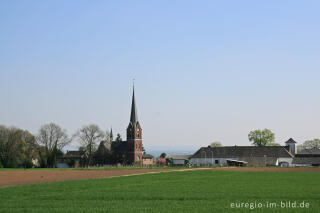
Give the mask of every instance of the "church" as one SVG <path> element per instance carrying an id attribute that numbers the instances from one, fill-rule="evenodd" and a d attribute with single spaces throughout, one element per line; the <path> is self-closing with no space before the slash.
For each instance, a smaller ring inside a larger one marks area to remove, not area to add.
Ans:
<path id="1" fill-rule="evenodd" d="M 121 163 L 126 165 L 130 165 L 135 163 L 136 162 L 142 162 L 143 158 L 143 154 L 142 133 L 142 129 L 140 124 L 138 120 L 137 110 L 135 98 L 134 87 L 133 88 L 131 111 L 130 120 L 128 126 L 126 130 L 126 136 L 127 140 L 125 141 L 113 141 L 112 132 L 111 133 L 111 144 L 110 148 L 112 152 L 117 163 Z"/>
<path id="2" fill-rule="evenodd" d="M 142 133 L 142 129 L 140 124 L 138 120 L 137 110 L 135 98 L 134 87 L 133 88 L 130 121 L 126 130 L 126 141 L 118 140 L 113 140 L 112 129 L 111 130 L 109 139 L 101 141 L 96 152 L 94 153 L 93 157 L 93 161 L 92 165 L 112 165 L 116 164 L 129 165 L 137 164 L 142 165 L 153 165 L 153 156 L 147 154 L 143 154 Z M 88 154 L 85 150 L 79 151 L 67 151 L 66 155 L 60 159 L 60 164 L 66 167 L 66 162 L 71 160 L 75 161 L 77 166 L 84 166 L 86 163 L 88 158 Z"/>

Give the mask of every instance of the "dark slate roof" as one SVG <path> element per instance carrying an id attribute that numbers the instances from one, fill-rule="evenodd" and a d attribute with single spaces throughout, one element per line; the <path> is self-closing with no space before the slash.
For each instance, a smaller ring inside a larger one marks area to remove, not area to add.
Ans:
<path id="1" fill-rule="evenodd" d="M 154 157 L 150 154 L 143 154 L 143 157 L 141 158 L 146 159 L 153 159 Z"/>
<path id="2" fill-rule="evenodd" d="M 221 158 L 244 157 L 265 157 L 263 156 L 272 157 L 294 157 L 282 146 L 232 146 L 216 147 L 212 147 L 208 146 L 210 147 L 203 147 L 198 150 L 192 157 L 193 158 L 203 158 L 207 157 L 208 158 L 212 157 Z"/>
<path id="3" fill-rule="evenodd" d="M 67 158 L 81 158 L 85 153 L 85 151 L 67 151 L 67 152 L 64 157 Z"/>
<path id="4" fill-rule="evenodd" d="M 316 157 L 295 157 L 292 162 L 292 164 L 320 164 L 320 156 Z"/>
<path id="5" fill-rule="evenodd" d="M 170 156 L 166 156 L 166 158 L 171 158 L 175 160 L 183 160 L 188 159 L 193 155 L 168 155 Z"/>
<path id="6" fill-rule="evenodd" d="M 313 155 L 314 154 L 319 154 L 320 156 L 320 149 L 319 149 L 313 148 L 315 149 L 305 149 L 298 151 L 297 155 L 298 154 L 309 154 Z"/>
<path id="7" fill-rule="evenodd" d="M 291 137 L 289 140 L 284 143 L 296 143 L 298 142 L 294 141 Z"/>
<path id="8" fill-rule="evenodd" d="M 115 152 L 126 152 L 127 147 L 127 143 L 126 141 L 116 142 L 118 141 L 113 141 L 111 144 L 111 150 Z"/>

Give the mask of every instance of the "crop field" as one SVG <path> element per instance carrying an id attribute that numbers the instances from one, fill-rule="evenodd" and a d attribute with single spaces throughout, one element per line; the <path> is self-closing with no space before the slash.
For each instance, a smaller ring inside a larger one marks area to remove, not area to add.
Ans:
<path id="1" fill-rule="evenodd" d="M 47 183 L 0 188 L 0 212 L 33 212 L 37 213 L 50 212 L 68 212 L 72 213 L 91 212 L 123 212 L 127 213 L 134 212 L 181 212 L 185 213 L 190 212 L 291 212 L 320 212 L 320 172 L 264 172 L 232 171 L 202 170 L 198 171 L 171 172 L 89 180 L 81 180 Z"/>

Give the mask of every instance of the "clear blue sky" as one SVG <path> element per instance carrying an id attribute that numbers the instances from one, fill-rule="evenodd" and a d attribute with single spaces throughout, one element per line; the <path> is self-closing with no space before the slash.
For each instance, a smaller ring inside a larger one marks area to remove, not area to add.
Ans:
<path id="1" fill-rule="evenodd" d="M 95 123 L 105 130 L 112 125 L 114 132 L 120 132 L 125 140 L 125 132 L 129 119 L 133 78 L 136 78 L 136 94 L 139 119 L 142 125 L 145 146 L 175 146 L 198 147 L 206 145 L 215 140 L 219 140 L 225 145 L 249 145 L 247 137 L 249 131 L 258 128 L 270 128 L 276 135 L 276 141 L 282 143 L 291 136 L 301 143 L 306 139 L 319 138 L 320 104 L 320 1 L 314 1 L 171 1 L 26 1 L 2 0 L 0 4 L 0 124 L 13 125 L 36 133 L 41 125 L 50 122 L 56 122 L 72 134 L 84 124 Z"/>

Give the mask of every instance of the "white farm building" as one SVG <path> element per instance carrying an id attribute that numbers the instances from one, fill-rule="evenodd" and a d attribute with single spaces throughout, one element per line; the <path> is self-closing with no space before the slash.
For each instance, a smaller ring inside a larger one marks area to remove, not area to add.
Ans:
<path id="1" fill-rule="evenodd" d="M 285 141 L 286 146 L 241 146 L 207 147 L 203 147 L 198 150 L 195 154 L 190 157 L 190 163 L 197 166 L 206 165 L 222 166 L 231 165 L 245 165 L 268 166 L 281 166 L 285 167 L 292 166 L 320 166 L 320 150 L 305 150 L 298 152 L 297 150 L 296 143 L 291 137 L 286 143 Z"/>

